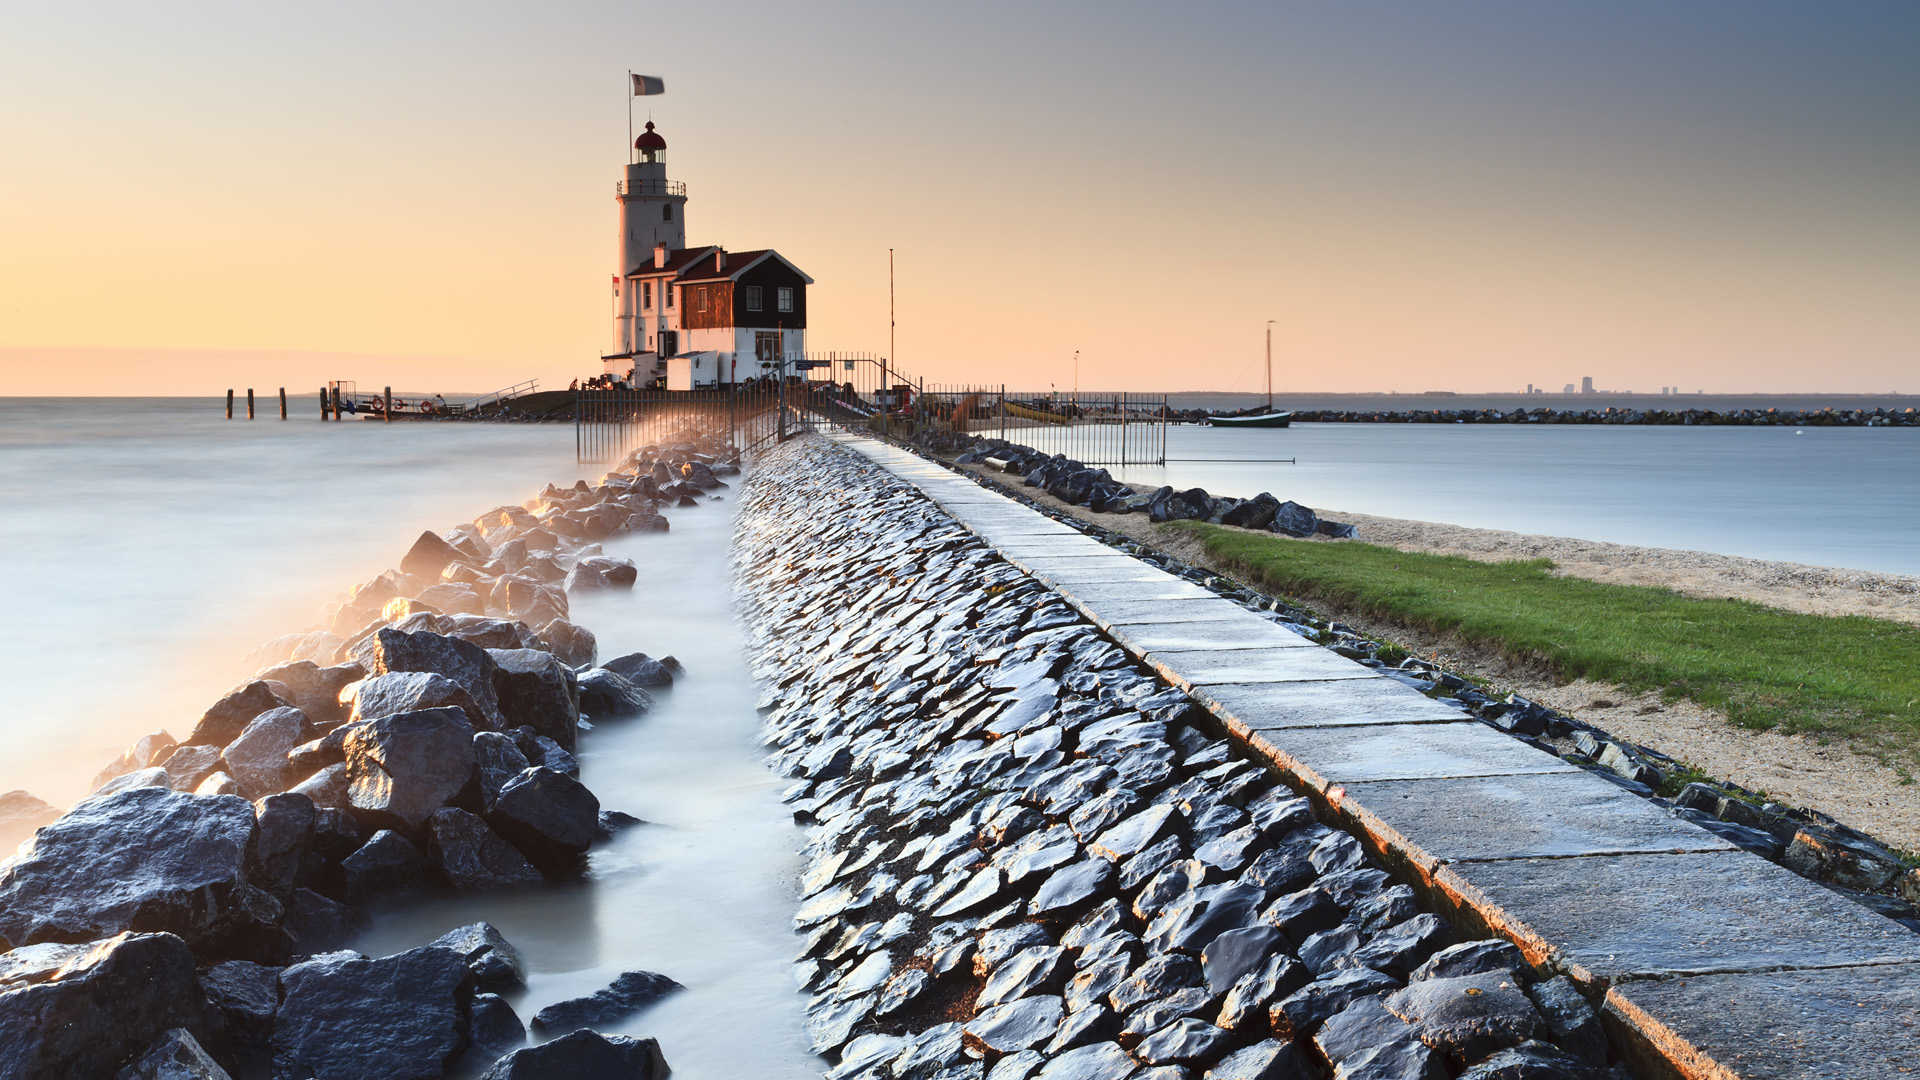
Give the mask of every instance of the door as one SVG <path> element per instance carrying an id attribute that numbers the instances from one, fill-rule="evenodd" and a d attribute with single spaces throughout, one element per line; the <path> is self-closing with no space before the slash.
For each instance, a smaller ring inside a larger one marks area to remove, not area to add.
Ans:
<path id="1" fill-rule="evenodd" d="M 657 333 L 658 348 L 657 353 L 663 360 L 677 354 L 677 332 L 662 330 Z"/>
<path id="2" fill-rule="evenodd" d="M 779 364 L 781 357 L 781 334 L 777 331 L 756 331 L 755 340 L 755 355 L 764 373 L 772 373 Z"/>

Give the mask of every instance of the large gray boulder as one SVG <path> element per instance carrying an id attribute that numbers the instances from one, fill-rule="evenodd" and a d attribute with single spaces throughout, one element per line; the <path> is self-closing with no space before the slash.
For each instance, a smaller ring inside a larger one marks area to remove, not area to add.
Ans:
<path id="1" fill-rule="evenodd" d="M 342 693 L 351 699 L 349 723 L 429 709 L 452 707 L 461 709 L 475 728 L 486 729 L 496 726 L 464 687 L 447 677 L 434 672 L 392 672 L 363 679 Z"/>
<path id="2" fill-rule="evenodd" d="M 553 653 L 534 649 L 489 649 L 488 653 L 495 663 L 494 686 L 504 720 L 503 726 L 509 728 L 527 726 L 559 743 L 570 752 L 577 744 L 579 692 L 573 670 Z"/>
<path id="3" fill-rule="evenodd" d="M 283 707 L 266 711 L 252 721 L 234 741 L 226 746 L 220 755 L 244 796 L 255 798 L 283 790 L 291 780 L 288 753 L 313 737 L 313 726 L 306 714 L 298 708 Z"/>
<path id="4" fill-rule="evenodd" d="M 278 695 L 273 686 L 263 680 L 254 680 L 230 692 L 209 708 L 197 723 L 186 744 L 222 747 L 233 741 L 255 717 L 270 709 L 286 706 L 291 703 Z"/>
<path id="5" fill-rule="evenodd" d="M 631 588 L 637 579 L 637 568 L 631 560 L 600 556 L 578 558 L 565 578 L 565 589 L 569 593 L 617 588 Z"/>
<path id="6" fill-rule="evenodd" d="M 558 659 L 575 669 L 591 666 L 597 658 L 597 639 L 591 631 L 564 618 L 556 618 L 542 625 L 540 632 L 540 638 Z"/>
<path id="7" fill-rule="evenodd" d="M 472 979 L 464 958 L 450 949 L 429 946 L 374 960 L 354 952 L 332 952 L 286 968 L 280 975 L 281 1000 L 271 1038 L 274 1075 L 322 1080 L 439 1080 L 466 1044 L 466 1017 L 472 994 Z"/>
<path id="8" fill-rule="evenodd" d="M 602 666 L 621 676 L 640 688 L 649 691 L 671 689 L 675 676 L 683 670 L 679 662 L 671 656 L 656 659 L 643 652 L 635 652 L 611 660 Z"/>
<path id="9" fill-rule="evenodd" d="M 580 712 L 598 721 L 638 716 L 649 710 L 653 703 L 650 695 L 624 678 L 605 668 L 593 668 L 578 676 Z"/>
<path id="10" fill-rule="evenodd" d="M 455 890 L 479 891 L 534 884 L 545 879 L 517 848 L 494 832 L 480 817 L 458 808 L 449 807 L 434 813 L 427 825 L 427 860 Z"/>
<path id="11" fill-rule="evenodd" d="M 493 800 L 487 818 L 490 825 L 537 865 L 555 873 L 570 868 L 591 845 L 597 836 L 599 805 L 597 798 L 576 779 L 544 766 L 526 769 L 503 786 Z"/>
<path id="12" fill-rule="evenodd" d="M 196 945 L 218 936 L 252 888 L 246 880 L 246 856 L 255 833 L 255 814 L 247 800 L 233 796 L 192 796 L 149 787 L 88 799 L 40 831 L 16 859 L 0 870 L 0 935 L 17 944 L 88 941 L 128 931 L 171 932 Z"/>
<path id="13" fill-rule="evenodd" d="M 462 709 L 439 708 L 390 716 L 353 725 L 344 742 L 347 799 L 352 812 L 370 824 L 417 832 L 432 814 L 460 794 L 474 775 L 473 730 Z"/>
<path id="14" fill-rule="evenodd" d="M 362 644 L 360 658 L 371 676 L 397 672 L 433 672 L 449 678 L 467 691 L 489 726 L 498 726 L 501 719 L 497 697 L 493 688 L 494 663 L 484 648 L 459 638 L 425 631 L 408 632 L 383 627 Z"/>
<path id="15" fill-rule="evenodd" d="M 365 677 L 367 671 L 355 662 L 323 667 L 311 661 L 296 661 L 262 671 L 257 678 L 269 683 L 280 697 L 305 713 L 318 728 L 329 728 L 345 719 L 346 711 L 340 700 L 342 689 Z"/>
<path id="16" fill-rule="evenodd" d="M 550 1080 L 557 1077 L 575 1078 L 604 1077 L 625 1080 L 665 1080 L 670 1071 L 655 1039 L 620 1035 L 606 1036 L 589 1030 L 579 1030 L 540 1045 L 521 1049 L 499 1060 L 482 1076 L 481 1080 Z"/>
<path id="17" fill-rule="evenodd" d="M 502 788 L 531 766 L 529 760 L 511 735 L 499 732 L 483 731 L 475 734 L 474 745 L 478 791 L 482 809 L 490 811 Z"/>
<path id="18" fill-rule="evenodd" d="M 183 745 L 174 748 L 159 764 L 167 773 L 169 786 L 177 791 L 191 792 L 213 773 L 219 770 L 222 754 L 221 746 L 193 745 Z"/>
<path id="19" fill-rule="evenodd" d="M 166 1032 L 178 1028 L 205 1033 L 205 1018 L 191 951 L 183 940 L 170 934 L 122 934 L 87 944 L 47 944 L 15 949 L 0 964 L 0 1078 L 7 1080 L 67 1080 L 71 1078 L 112 1076 L 121 1063 L 145 1050 Z"/>
<path id="20" fill-rule="evenodd" d="M 425 886 L 425 860 L 418 847 L 401 834 L 388 828 L 376 832 L 361 846 L 341 861 L 342 886 L 346 900 L 359 903 L 382 895 L 415 891 Z"/>
<path id="21" fill-rule="evenodd" d="M 465 558 L 464 554 L 457 548 L 431 531 L 423 531 L 401 561 L 400 568 L 403 573 L 426 579 L 438 579 L 446 566 L 450 563 Z"/>

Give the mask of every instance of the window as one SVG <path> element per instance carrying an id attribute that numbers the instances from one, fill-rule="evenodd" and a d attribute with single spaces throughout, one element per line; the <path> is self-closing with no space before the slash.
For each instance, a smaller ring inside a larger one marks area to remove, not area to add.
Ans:
<path id="1" fill-rule="evenodd" d="M 693 310 L 697 313 L 706 313 L 708 306 L 708 299 L 709 289 L 705 287 L 698 287 L 693 290 Z"/>
<path id="2" fill-rule="evenodd" d="M 642 282 L 642 306 L 643 310 L 651 308 L 652 302 L 651 282 Z"/>
<path id="3" fill-rule="evenodd" d="M 669 222 L 673 220 L 673 206 L 670 202 L 662 205 L 662 221 Z"/>
<path id="4" fill-rule="evenodd" d="M 664 306 L 671 309 L 675 303 L 675 291 L 669 286 L 664 284 L 662 290 Z"/>
<path id="5" fill-rule="evenodd" d="M 789 313 L 793 311 L 794 296 L 792 287 L 777 287 L 777 311 Z"/>
<path id="6" fill-rule="evenodd" d="M 745 286 L 744 291 L 744 301 L 746 310 L 750 312 L 760 312 L 762 308 L 762 286 Z"/>

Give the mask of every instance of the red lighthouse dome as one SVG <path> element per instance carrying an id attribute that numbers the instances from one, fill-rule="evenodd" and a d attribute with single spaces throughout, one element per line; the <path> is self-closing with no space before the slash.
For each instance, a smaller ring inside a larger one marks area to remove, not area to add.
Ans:
<path id="1" fill-rule="evenodd" d="M 635 148 L 643 153 L 650 161 L 652 154 L 666 149 L 667 145 L 665 139 L 655 131 L 655 125 L 651 120 L 645 123 L 645 131 L 635 141 Z"/>

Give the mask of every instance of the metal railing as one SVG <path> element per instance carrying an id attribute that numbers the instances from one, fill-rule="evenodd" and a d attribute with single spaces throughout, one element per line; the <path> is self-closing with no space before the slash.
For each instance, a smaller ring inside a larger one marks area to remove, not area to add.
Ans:
<path id="1" fill-rule="evenodd" d="M 647 389 L 579 390 L 575 395 L 576 456 L 580 463 L 616 463 L 633 451 L 643 447 L 722 440 L 737 454 L 746 454 L 774 440 L 785 439 L 801 429 L 789 406 L 789 389 L 769 381 L 729 388 L 677 391 Z"/>
<path id="2" fill-rule="evenodd" d="M 457 411 L 470 411 L 509 400 L 536 391 L 538 387 L 538 379 L 529 379 L 469 400 L 455 407 Z"/>
<path id="3" fill-rule="evenodd" d="M 645 180 L 632 183 L 624 179 L 616 182 L 616 196 L 642 195 L 686 196 L 686 186 L 684 181 Z"/>

